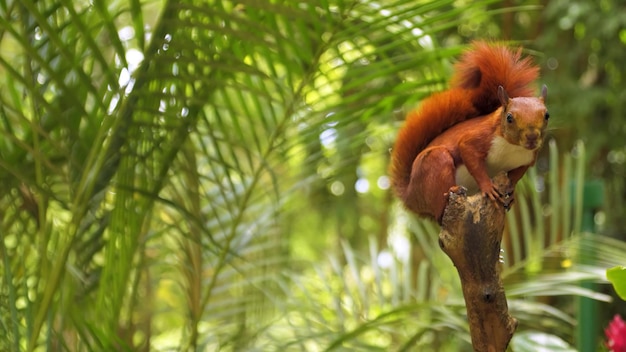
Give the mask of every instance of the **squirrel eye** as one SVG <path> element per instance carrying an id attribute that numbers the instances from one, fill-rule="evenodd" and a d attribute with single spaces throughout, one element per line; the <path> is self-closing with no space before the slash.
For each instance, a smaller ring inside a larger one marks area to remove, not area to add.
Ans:
<path id="1" fill-rule="evenodd" d="M 506 119 L 507 123 L 512 123 L 513 121 L 513 117 L 512 112 L 511 114 L 510 112 L 506 114 Z"/>
<path id="2" fill-rule="evenodd" d="M 544 116 L 544 119 L 547 121 L 550 117 L 550 116 L 549 112 L 546 112 Z"/>

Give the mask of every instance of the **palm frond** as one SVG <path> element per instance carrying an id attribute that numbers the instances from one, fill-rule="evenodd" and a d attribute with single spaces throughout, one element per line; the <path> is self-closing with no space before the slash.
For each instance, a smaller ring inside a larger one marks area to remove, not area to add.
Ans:
<path id="1" fill-rule="evenodd" d="M 436 243 L 433 224 L 417 223 L 410 241 L 396 228 L 392 237 L 405 239 L 391 246 L 385 242 L 392 204 L 384 173 L 389 145 L 402 110 L 442 85 L 451 66 L 448 62 L 462 50 L 457 40 L 439 36 L 477 13 L 487 17 L 492 0 L 467 3 L 448 1 L 181 1 L 79 2 L 62 0 L 0 2 L 0 72 L 0 167 L 1 259 L 0 350 L 232 350 L 397 349 L 463 347 L 469 341 L 457 279 Z M 532 191 L 520 199 L 520 219 L 510 217 L 513 252 L 508 272 L 512 292 L 533 296 L 560 284 L 563 293 L 594 296 L 569 284 L 579 278 L 596 278 L 598 266 L 616 262 L 621 244 L 578 234 L 580 187 L 570 191 L 576 196 L 571 204 L 557 205 L 556 201 L 570 186 L 550 188 L 554 222 L 543 226 L 542 201 Z M 528 262 L 550 256 L 575 259 L 578 252 L 603 253 L 594 266 L 554 266 L 552 273 L 568 271 L 567 275 L 536 286 L 517 286 L 513 274 L 537 275 Z M 537 304 L 528 310 L 521 301 L 511 305 L 525 311 L 527 320 L 548 315 L 547 323 L 572 322 L 568 315 Z M 564 158 L 565 179 L 583 177 L 570 157 Z M 421 256 L 409 257 L 401 248 L 411 242 L 421 245 Z M 330 248 L 326 264 L 312 265 L 310 260 Z M 550 241 L 543 244 L 541 234 L 550 228 Z M 376 184 L 370 198 L 361 188 Z M 551 185 L 561 178 L 550 174 Z M 455 339 L 442 338 L 453 331 Z"/>

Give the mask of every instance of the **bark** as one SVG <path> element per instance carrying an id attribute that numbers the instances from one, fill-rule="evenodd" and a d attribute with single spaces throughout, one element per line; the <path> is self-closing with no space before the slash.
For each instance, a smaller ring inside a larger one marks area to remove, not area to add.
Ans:
<path id="1" fill-rule="evenodd" d="M 501 268 L 500 257 L 501 242 L 503 233 L 506 208 L 510 205 L 494 201 L 480 194 L 467 197 L 463 191 L 450 193 L 448 204 L 444 213 L 439 241 L 440 247 L 452 260 L 459 274 L 466 306 L 473 348 L 480 352 L 504 352 L 509 344 L 517 325 L 517 321 L 509 313 L 505 294 L 500 277 Z M 504 173 L 493 179 L 502 195 L 511 189 L 509 180 Z"/>

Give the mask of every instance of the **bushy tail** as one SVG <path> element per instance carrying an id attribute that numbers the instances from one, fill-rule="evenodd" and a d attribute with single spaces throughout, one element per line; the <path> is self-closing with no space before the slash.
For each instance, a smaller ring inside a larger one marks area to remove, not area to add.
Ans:
<path id="1" fill-rule="evenodd" d="M 432 95 L 422 102 L 421 106 L 408 114 L 404 125 L 399 131 L 392 155 L 390 170 L 393 187 L 401 198 L 410 180 L 413 161 L 420 152 L 436 137 L 451 126 L 468 119 L 488 114 L 496 110 L 501 105 L 498 96 L 498 86 L 502 85 L 510 97 L 534 96 L 533 82 L 538 78 L 539 68 L 533 64 L 531 58 L 521 58 L 521 48 L 514 51 L 504 46 L 485 42 L 475 42 L 470 50 L 466 52 L 455 66 L 455 72 L 450 82 L 450 89 Z"/>
<path id="2" fill-rule="evenodd" d="M 470 99 L 480 116 L 494 112 L 500 105 L 497 93 L 499 85 L 503 86 L 510 98 L 535 96 L 533 84 L 538 77 L 539 69 L 529 57 L 521 58 L 521 47 L 513 51 L 505 46 L 482 42 L 474 42 L 471 50 L 467 51 L 455 66 L 455 73 L 451 80 L 451 87 L 467 90 L 469 94 L 464 97 Z M 476 116 L 467 116 L 471 118 Z"/>

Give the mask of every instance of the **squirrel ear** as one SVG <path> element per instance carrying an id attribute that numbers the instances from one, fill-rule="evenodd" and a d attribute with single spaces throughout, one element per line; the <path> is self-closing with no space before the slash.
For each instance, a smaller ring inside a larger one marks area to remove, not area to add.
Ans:
<path id="1" fill-rule="evenodd" d="M 509 102 L 509 97 L 505 90 L 503 86 L 499 85 L 501 86 L 498 86 L 498 97 L 502 106 L 505 108 L 506 108 Z"/>
<path id="2" fill-rule="evenodd" d="M 545 84 L 542 86 L 541 93 L 541 98 L 545 103 L 547 96 L 547 87 Z"/>

